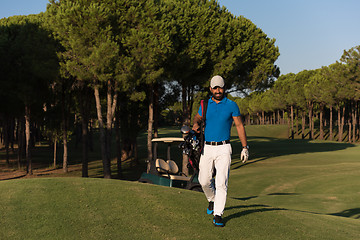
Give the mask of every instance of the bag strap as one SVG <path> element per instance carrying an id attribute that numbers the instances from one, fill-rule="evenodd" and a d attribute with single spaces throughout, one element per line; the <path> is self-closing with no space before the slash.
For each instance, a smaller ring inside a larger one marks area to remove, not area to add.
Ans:
<path id="1" fill-rule="evenodd" d="M 207 111 L 208 103 L 208 99 L 204 99 L 206 100 L 201 100 L 202 114 L 204 125 L 205 126 L 206 115 Z"/>
<path id="2" fill-rule="evenodd" d="M 200 128 L 200 139 L 201 151 L 203 148 L 205 140 L 204 135 L 205 126 L 206 122 L 205 123 L 207 110 L 208 104 L 208 99 L 204 99 L 206 100 L 201 100 L 201 104 L 202 114 L 202 120 Z"/>

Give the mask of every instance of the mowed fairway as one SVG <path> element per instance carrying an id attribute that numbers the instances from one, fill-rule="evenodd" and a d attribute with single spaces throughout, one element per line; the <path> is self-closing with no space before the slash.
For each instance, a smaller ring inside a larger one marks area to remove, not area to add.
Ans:
<path id="1" fill-rule="evenodd" d="M 233 142 L 233 159 L 230 176 L 228 198 L 224 216 L 226 224 L 225 228 L 214 228 L 211 223 L 211 216 L 206 215 L 207 202 L 203 194 L 185 190 L 118 180 L 72 178 L 49 178 L 9 180 L 0 182 L 0 239 L 360 239 L 360 146 L 343 143 L 279 139 L 284 131 L 278 126 L 268 127 L 248 126 L 248 130 L 251 160 L 243 165 L 239 160 L 241 147 L 234 135 Z"/>

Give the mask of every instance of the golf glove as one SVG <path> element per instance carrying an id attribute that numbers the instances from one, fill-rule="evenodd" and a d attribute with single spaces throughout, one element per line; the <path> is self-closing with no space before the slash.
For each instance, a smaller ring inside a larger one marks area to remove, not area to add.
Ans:
<path id="1" fill-rule="evenodd" d="M 241 154 L 241 159 L 242 163 L 244 163 L 248 160 L 249 156 L 249 150 L 247 148 L 243 148 Z"/>

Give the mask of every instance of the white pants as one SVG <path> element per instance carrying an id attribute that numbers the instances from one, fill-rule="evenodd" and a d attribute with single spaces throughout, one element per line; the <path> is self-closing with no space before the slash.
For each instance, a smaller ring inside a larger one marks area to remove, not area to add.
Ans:
<path id="1" fill-rule="evenodd" d="M 209 202 L 212 201 L 214 202 L 214 215 L 222 216 L 225 206 L 227 194 L 228 180 L 231 162 L 231 157 L 232 149 L 230 144 L 226 144 L 217 146 L 207 145 L 205 143 L 203 154 L 201 155 L 199 167 L 199 181 L 201 185 L 206 197 Z M 212 177 L 214 168 L 216 168 L 215 184 Z"/>

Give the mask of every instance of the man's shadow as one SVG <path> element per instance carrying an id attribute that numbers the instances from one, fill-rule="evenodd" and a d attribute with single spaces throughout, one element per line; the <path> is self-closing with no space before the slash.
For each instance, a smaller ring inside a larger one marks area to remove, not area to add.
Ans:
<path id="1" fill-rule="evenodd" d="M 231 220 L 232 219 L 241 217 L 245 216 L 249 214 L 263 212 L 276 211 L 280 211 L 287 210 L 289 209 L 273 207 L 266 205 L 258 204 L 254 204 L 252 205 L 241 205 L 225 208 L 225 210 L 238 209 L 240 209 L 240 211 L 225 217 L 223 219 L 225 223 Z"/>

